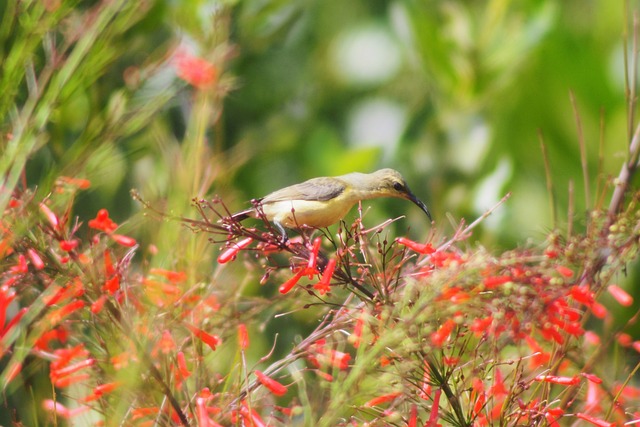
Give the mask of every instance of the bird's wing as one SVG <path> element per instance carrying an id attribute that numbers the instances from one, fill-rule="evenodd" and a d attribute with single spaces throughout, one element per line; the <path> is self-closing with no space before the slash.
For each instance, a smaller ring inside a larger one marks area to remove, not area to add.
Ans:
<path id="1" fill-rule="evenodd" d="M 264 197 L 260 203 L 267 204 L 282 201 L 295 200 L 318 201 L 324 201 L 332 199 L 342 194 L 346 187 L 345 183 L 335 178 L 330 178 L 323 177 L 316 178 L 278 190 Z"/>

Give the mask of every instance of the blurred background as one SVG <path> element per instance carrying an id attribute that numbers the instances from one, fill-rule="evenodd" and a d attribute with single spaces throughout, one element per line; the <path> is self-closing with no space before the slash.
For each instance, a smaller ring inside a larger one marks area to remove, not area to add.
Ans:
<path id="1" fill-rule="evenodd" d="M 88 216 L 104 206 L 118 219 L 128 218 L 138 208 L 127 192 L 136 187 L 149 200 L 165 200 L 177 190 L 185 208 L 192 197 L 219 193 L 232 210 L 246 207 L 249 199 L 312 177 L 392 167 L 402 172 L 416 194 L 429 205 L 444 233 L 450 226 L 447 218 L 473 220 L 511 190 L 513 197 L 483 224 L 476 236 L 486 243 L 507 247 L 531 237 L 541 239 L 553 225 L 540 141 L 542 135 L 550 161 L 560 225 L 567 222 L 569 182 L 573 182 L 577 225 L 584 223 L 584 211 L 598 202 L 594 180 L 617 173 L 625 153 L 627 137 L 624 64 L 625 10 L 622 2 L 490 1 L 337 1 L 237 1 L 154 1 L 112 48 L 119 52 L 94 81 L 80 81 L 53 113 L 47 141 L 27 167 L 27 178 L 35 184 L 44 172 L 52 177 L 61 173 L 90 178 L 93 185 L 82 208 Z M 125 99 L 152 99 L 169 90 L 175 90 L 143 128 L 105 145 L 98 136 L 86 138 L 98 119 Z M 173 49 L 183 49 L 213 62 L 221 74 L 215 93 L 203 96 L 187 86 L 179 88 L 168 56 Z M 175 158 L 191 138 L 205 138 L 202 155 L 209 173 L 197 186 L 174 188 L 175 179 L 190 160 Z M 407 221 L 397 223 L 404 233 L 409 225 L 414 238 L 424 238 L 428 228 L 420 211 L 405 203 L 372 201 L 371 225 L 392 215 L 407 214 Z M 591 188 L 587 207 L 579 152 L 577 116 L 587 149 Z M 157 67 L 147 81 L 142 80 L 150 67 Z M 91 146 L 81 150 L 72 148 L 91 141 Z M 599 149 L 604 150 L 599 170 Z"/>
<path id="2" fill-rule="evenodd" d="M 511 190 L 513 197 L 486 221 L 474 236 L 488 246 L 508 247 L 530 238 L 542 240 L 554 225 L 540 141 L 547 146 L 560 227 L 566 226 L 570 181 L 574 185 L 575 227 L 583 226 L 585 209 L 601 203 L 595 182 L 617 174 L 628 142 L 624 52 L 629 14 L 623 2 L 489 1 L 340 1 L 336 0 L 226 1 L 155 1 L 137 6 L 125 31 L 112 36 L 104 58 L 89 71 L 78 70 L 39 137 L 43 142 L 27 164 L 26 178 L 32 185 L 62 174 L 91 179 L 92 187 L 79 205 L 81 215 L 93 216 L 98 209 L 106 207 L 119 222 L 141 209 L 128 193 L 134 187 L 152 204 L 160 201 L 190 217 L 190 198 L 219 194 L 231 210 L 246 208 L 250 199 L 311 177 L 392 167 L 402 172 L 416 194 L 430 206 L 441 234 L 451 234 L 451 221 L 473 220 Z M 407 219 L 397 223 L 398 231 L 423 240 L 430 229 L 418 208 L 398 201 L 366 202 L 371 226 L 391 215 L 407 214 Z M 213 89 L 197 90 L 178 79 L 172 52 L 184 51 L 215 64 L 218 79 Z M 51 2 L 60 19 L 50 30 L 53 44 L 77 31 L 94 2 Z M 108 126 L 150 104 L 155 109 L 127 131 L 117 132 Z M 583 135 L 590 178 L 588 198 L 584 191 L 578 134 Z M 21 28 L 15 22 L 4 38 L 4 54 L 14 48 L 11 32 Z M 159 225 L 144 223 L 149 241 L 157 244 Z M 46 58 L 42 46 L 33 51 Z"/>

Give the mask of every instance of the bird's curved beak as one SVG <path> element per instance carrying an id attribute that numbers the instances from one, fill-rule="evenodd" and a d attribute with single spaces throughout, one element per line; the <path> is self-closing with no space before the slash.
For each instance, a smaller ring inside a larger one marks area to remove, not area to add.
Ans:
<path id="1" fill-rule="evenodd" d="M 428 217 L 430 221 L 433 221 L 432 217 L 426 205 L 411 192 L 409 190 L 406 194 L 407 199 L 411 201 L 423 210 Z"/>

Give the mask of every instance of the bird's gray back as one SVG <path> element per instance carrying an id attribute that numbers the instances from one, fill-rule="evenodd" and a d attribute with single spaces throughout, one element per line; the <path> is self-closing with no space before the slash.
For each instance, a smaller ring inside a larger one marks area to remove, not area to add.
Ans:
<path id="1" fill-rule="evenodd" d="M 295 200 L 318 201 L 324 201 L 332 199 L 339 196 L 345 190 L 346 184 L 339 179 L 326 177 L 319 177 L 275 191 L 264 197 L 261 201 L 263 203 L 273 203 L 281 201 Z"/>

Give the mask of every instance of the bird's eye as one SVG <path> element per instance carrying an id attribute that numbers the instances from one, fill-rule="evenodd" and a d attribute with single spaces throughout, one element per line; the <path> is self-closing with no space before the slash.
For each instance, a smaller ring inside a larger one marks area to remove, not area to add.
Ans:
<path id="1" fill-rule="evenodd" d="M 403 191 L 404 189 L 404 187 L 401 183 L 397 182 L 393 184 L 393 188 L 397 191 Z"/>

